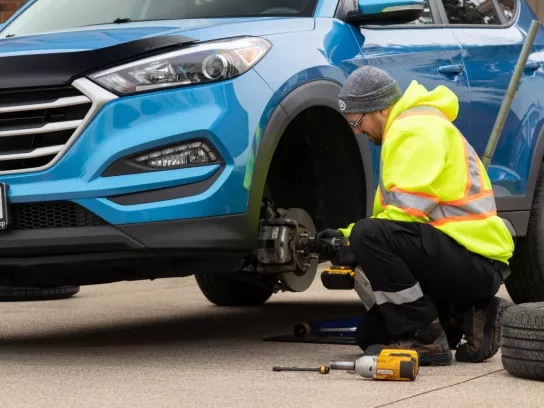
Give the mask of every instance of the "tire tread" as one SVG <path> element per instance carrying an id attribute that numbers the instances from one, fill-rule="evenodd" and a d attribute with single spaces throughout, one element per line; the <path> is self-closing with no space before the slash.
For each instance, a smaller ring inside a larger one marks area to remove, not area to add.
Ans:
<path id="1" fill-rule="evenodd" d="M 501 361 L 506 371 L 517 377 L 530 379 L 544 381 L 544 302 L 535 302 L 511 306 L 505 311 L 501 320 Z"/>

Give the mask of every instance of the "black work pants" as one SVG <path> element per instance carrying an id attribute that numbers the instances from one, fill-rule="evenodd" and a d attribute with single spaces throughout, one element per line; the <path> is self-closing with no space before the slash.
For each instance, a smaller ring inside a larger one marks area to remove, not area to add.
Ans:
<path id="1" fill-rule="evenodd" d="M 351 251 L 370 282 L 376 299 L 376 304 L 363 320 L 362 324 L 372 331 L 376 342 L 384 343 L 390 335 L 393 341 L 428 325 L 453 305 L 470 308 L 472 304 L 493 297 L 497 292 L 502 282 L 497 263 L 471 252 L 441 231 L 427 224 L 400 222 L 367 218 L 356 223 L 350 235 Z"/>

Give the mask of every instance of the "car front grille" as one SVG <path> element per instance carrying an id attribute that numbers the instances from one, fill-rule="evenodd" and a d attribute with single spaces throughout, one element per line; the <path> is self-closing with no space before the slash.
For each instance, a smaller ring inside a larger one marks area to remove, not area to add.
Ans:
<path id="1" fill-rule="evenodd" d="M 38 170 L 50 164 L 65 147 L 92 107 L 92 101 L 75 87 L 69 86 L 62 87 L 16 90 L 0 90 L 0 173 L 7 174 Z"/>
<path id="2" fill-rule="evenodd" d="M 11 224 L 9 228 L 13 230 L 48 229 L 51 228 L 72 228 L 98 226 L 108 225 L 108 223 L 85 208 L 73 202 L 45 202 L 41 203 L 33 203 L 13 204 L 10 206 L 11 216 Z"/>

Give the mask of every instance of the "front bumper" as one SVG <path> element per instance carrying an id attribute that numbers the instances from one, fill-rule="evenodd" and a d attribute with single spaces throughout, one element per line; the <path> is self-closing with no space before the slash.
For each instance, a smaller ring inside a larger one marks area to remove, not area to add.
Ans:
<path id="1" fill-rule="evenodd" d="M 43 228 L 0 231 L 0 285 L 17 286 L 51 286 L 97 284 L 128 280 L 152 279 L 156 278 L 186 276 L 199 272 L 232 272 L 239 271 L 246 256 L 256 246 L 255 233 L 246 215 L 237 215 L 137 224 L 111 225 L 72 203 L 47 203 L 50 221 L 55 213 L 60 214 L 56 209 L 63 208 L 71 217 L 57 216 L 55 223 L 65 222 L 65 228 Z M 45 214 L 44 210 L 35 210 L 35 215 L 30 219 L 36 221 L 39 214 Z M 27 213 L 37 206 L 31 205 L 24 209 Z M 27 226 L 31 222 L 27 217 Z"/>
<path id="2" fill-rule="evenodd" d="M 107 258 L 115 258 L 115 253 L 131 252 L 133 256 L 154 251 L 170 252 L 179 258 L 197 256 L 201 253 L 209 256 L 215 253 L 242 255 L 254 248 L 255 244 L 254 236 L 247 221 L 248 217 L 244 215 L 238 215 L 138 224 L 112 225 L 91 215 L 82 208 L 71 203 L 48 203 L 48 208 L 68 209 L 73 215 L 69 218 L 63 215 L 64 222 L 72 224 L 64 228 L 50 228 L 0 231 L 0 266 L 22 266 L 37 265 L 55 257 L 59 261 L 64 255 L 72 258 L 79 257 L 83 262 L 86 258 L 101 257 L 95 254 L 111 253 Z M 73 220 L 79 218 L 80 226 L 74 226 Z"/>

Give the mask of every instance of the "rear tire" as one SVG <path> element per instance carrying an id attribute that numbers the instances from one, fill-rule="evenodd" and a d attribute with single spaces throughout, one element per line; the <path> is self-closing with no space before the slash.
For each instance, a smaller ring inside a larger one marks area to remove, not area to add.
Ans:
<path id="1" fill-rule="evenodd" d="M 70 298 L 80 291 L 80 286 L 65 286 L 49 288 L 27 287 L 12 287 L 0 286 L 0 302 L 32 301 L 58 300 Z"/>
<path id="2" fill-rule="evenodd" d="M 544 381 L 544 302 L 537 302 L 511 306 L 504 313 L 501 322 L 501 359 L 504 369 L 514 376 L 529 379 Z"/>
<path id="3" fill-rule="evenodd" d="M 253 284 L 247 282 L 238 280 L 227 275 L 226 274 L 195 274 L 196 281 L 201 291 L 210 302 L 218 306 L 256 306 L 264 304 L 273 294 L 273 289 L 267 290 L 257 284 Z"/>
<path id="4" fill-rule="evenodd" d="M 540 166 L 538 178 L 536 183 L 528 228 L 526 236 L 517 240 L 513 258 L 510 263 L 512 272 L 510 277 L 506 280 L 505 286 L 514 303 L 519 304 L 523 303 L 544 301 L 544 162 Z"/>

